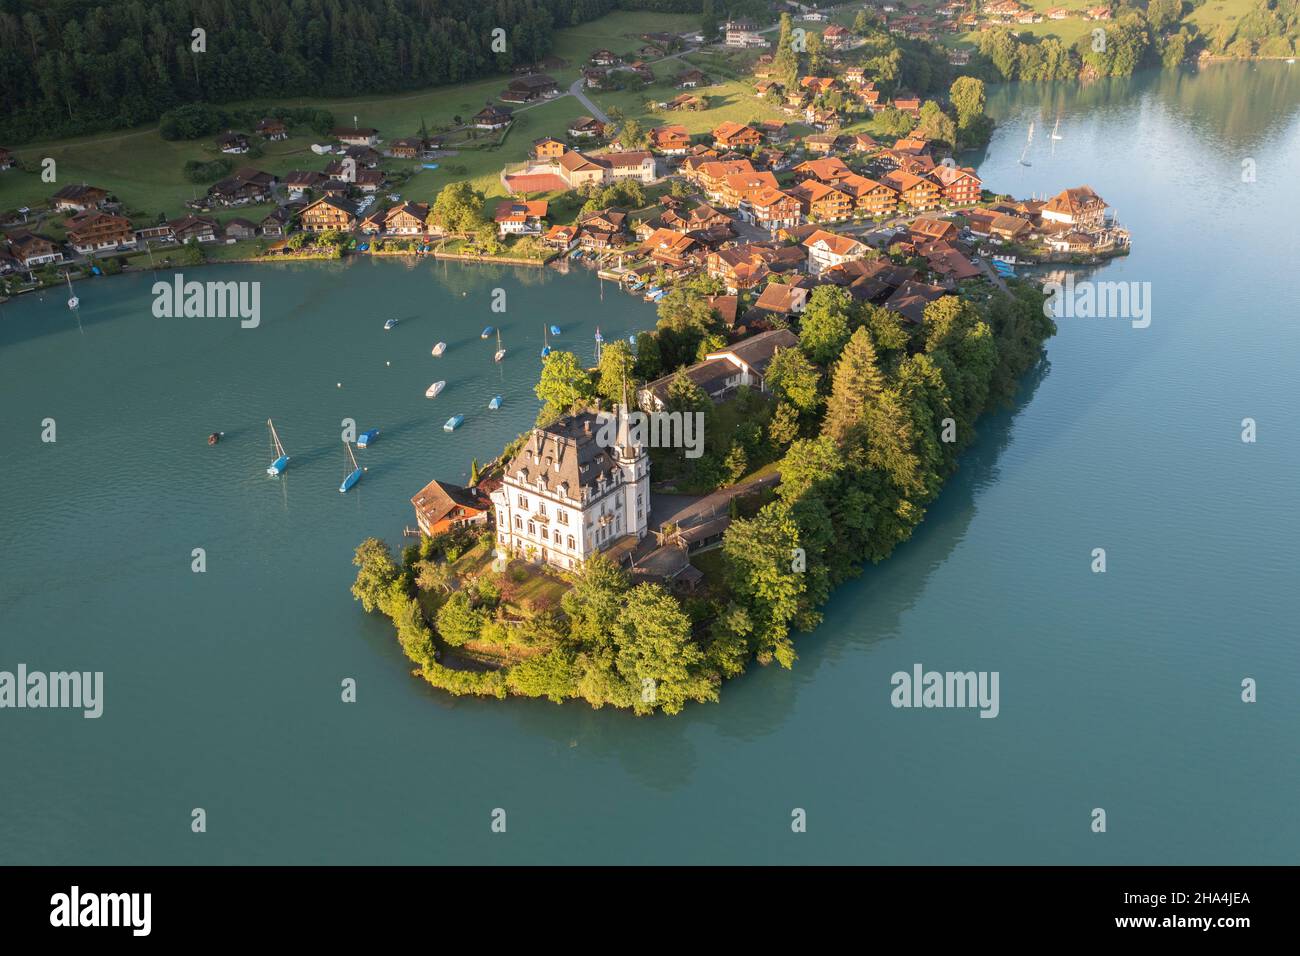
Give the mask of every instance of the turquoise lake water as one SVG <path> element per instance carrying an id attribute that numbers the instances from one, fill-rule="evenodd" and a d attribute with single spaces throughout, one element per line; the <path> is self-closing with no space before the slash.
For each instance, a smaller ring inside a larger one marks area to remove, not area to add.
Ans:
<path id="1" fill-rule="evenodd" d="M 0 863 L 830 862 L 901 863 L 1296 863 L 1300 722 L 1300 507 L 1300 298 L 1294 283 L 1300 259 L 1300 68 L 1277 63 L 1229 65 L 1090 86 L 1018 86 L 990 91 L 999 130 L 978 165 L 988 187 L 1025 196 L 1088 183 L 1110 202 L 1134 236 L 1134 251 L 1097 277 L 1151 283 L 1152 325 L 1067 318 L 1012 409 L 992 417 L 912 542 L 835 593 L 820 629 L 799 638 L 796 669 L 760 668 L 724 687 L 722 702 L 651 720 L 572 703 L 451 699 L 411 677 L 387 621 L 365 615 L 349 595 L 351 548 L 372 533 L 396 543 L 413 518 L 408 498 L 433 476 L 458 481 L 531 422 L 543 324 L 562 326 L 557 345 L 590 356 L 596 325 L 609 337 L 653 326 L 654 310 L 590 276 L 393 261 L 203 268 L 190 277 L 262 282 L 262 326 L 242 331 L 235 320 L 154 318 L 150 275 L 82 283 L 76 317 L 57 294 L 0 305 L 0 435 L 7 458 L 0 487 L 0 669 L 103 670 L 104 717 L 57 711 L 0 711 Z M 919 663 L 928 669 L 1000 672 L 1000 715 L 890 707 L 890 675 Z M 342 496 L 341 418 L 383 430 L 358 489 Z M 294 460 L 281 480 L 267 478 L 269 416 Z M 500 325 L 509 356 L 498 368 L 478 330 Z M 1018 164 L 1031 118 L 1038 129 L 1027 168 Z M 358 681 L 358 703 L 339 702 L 344 677 Z M 1258 703 L 1240 702 L 1244 677 L 1258 681 Z M 1092 808 L 1107 810 L 1107 833 L 1090 832 Z M 807 810 L 807 833 L 791 833 L 791 809 Z M 192 808 L 206 809 L 207 833 L 190 832 Z M 506 289 L 507 313 L 489 311 L 492 289 Z M 1107 573 L 1089 571 L 1095 547 L 1107 549 Z M 1258 421 L 1258 442 L 1240 441 L 1244 417 Z M 190 572 L 194 547 L 206 549 L 207 573 Z M 489 831 L 496 807 L 507 810 L 507 833 Z M 57 421 L 57 443 L 40 442 L 44 418 Z M 437 378 L 450 384 L 433 402 L 422 393 Z M 455 434 L 440 427 L 453 412 L 467 417 Z"/>

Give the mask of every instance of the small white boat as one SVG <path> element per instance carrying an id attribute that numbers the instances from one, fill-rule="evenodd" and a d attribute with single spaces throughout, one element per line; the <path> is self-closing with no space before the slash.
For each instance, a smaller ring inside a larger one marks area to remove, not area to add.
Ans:
<path id="1" fill-rule="evenodd" d="M 500 363 L 506 355 L 506 351 L 501 344 L 500 332 L 498 328 L 497 332 L 498 348 L 494 356 L 494 361 Z"/>
<path id="2" fill-rule="evenodd" d="M 435 357 L 439 357 L 443 355 L 447 347 L 447 342 L 440 341 L 432 348 L 432 355 Z"/>
<path id="3" fill-rule="evenodd" d="M 70 277 L 70 272 L 65 274 L 67 279 L 70 296 L 67 303 L 69 309 L 74 311 L 79 308 L 79 298 L 74 293 Z"/>
<path id="4" fill-rule="evenodd" d="M 497 395 L 490 401 L 488 406 L 490 410 L 497 410 L 501 407 L 503 399 L 501 395 Z"/>
<path id="5" fill-rule="evenodd" d="M 446 381 L 440 380 L 430 385 L 426 392 L 426 397 L 431 399 L 436 397 L 446 386 Z"/>
<path id="6" fill-rule="evenodd" d="M 396 327 L 399 321 L 395 318 L 389 318 L 384 324 L 383 328 L 385 331 L 389 331 Z"/>

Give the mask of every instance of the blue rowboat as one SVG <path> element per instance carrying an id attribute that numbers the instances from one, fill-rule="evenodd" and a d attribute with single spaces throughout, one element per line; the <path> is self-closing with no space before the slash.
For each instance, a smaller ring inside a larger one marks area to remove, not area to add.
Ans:
<path id="1" fill-rule="evenodd" d="M 380 433 L 380 429 L 370 429 L 361 434 L 357 440 L 357 447 L 362 448 L 366 448 L 377 438 Z"/>
<path id="2" fill-rule="evenodd" d="M 494 327 L 489 325 L 484 328 L 481 333 L 480 338 L 485 339 L 489 338 L 493 335 L 495 331 Z"/>
<path id="3" fill-rule="evenodd" d="M 288 455 L 281 455 L 268 467 L 267 472 L 269 476 L 279 476 L 285 469 L 290 459 Z"/>
<path id="4" fill-rule="evenodd" d="M 546 345 L 541 351 L 541 357 L 545 358 L 552 352 L 550 345 Z"/>
<path id="5" fill-rule="evenodd" d="M 551 335 L 555 335 L 557 336 L 561 334 L 560 328 L 556 325 L 551 325 L 549 329 Z"/>
<path id="6" fill-rule="evenodd" d="M 443 426 L 444 431 L 451 432 L 460 426 L 464 420 L 464 415 L 458 414 L 451 417 Z"/>
<path id="7" fill-rule="evenodd" d="M 339 489 L 340 493 L 345 493 L 357 484 L 362 475 L 362 469 L 358 467 L 347 475 Z"/>

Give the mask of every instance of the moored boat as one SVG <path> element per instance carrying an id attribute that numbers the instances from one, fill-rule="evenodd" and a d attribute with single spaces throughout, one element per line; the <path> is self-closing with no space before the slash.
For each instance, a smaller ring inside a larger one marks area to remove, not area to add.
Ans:
<path id="1" fill-rule="evenodd" d="M 457 414 L 448 419 L 448 420 L 443 427 L 443 431 L 452 432 L 462 424 L 464 420 L 464 416 L 461 414 Z"/>
<path id="2" fill-rule="evenodd" d="M 358 448 L 366 448 L 376 440 L 380 433 L 380 429 L 370 429 L 362 433 L 358 438 L 356 443 Z"/>
<path id="3" fill-rule="evenodd" d="M 426 392 L 426 397 L 431 399 L 434 398 L 445 388 L 446 384 L 445 380 L 440 380 L 430 385 Z"/>
<path id="4" fill-rule="evenodd" d="M 385 331 L 389 331 L 396 327 L 399 321 L 395 318 L 389 318 L 384 324 L 383 328 Z"/>
<path id="5" fill-rule="evenodd" d="M 500 408 L 503 400 L 501 395 L 497 395 L 490 401 L 488 406 L 490 410 L 496 410 Z"/>
<path id="6" fill-rule="evenodd" d="M 346 459 L 350 467 L 347 471 L 339 489 L 340 493 L 345 493 L 354 486 L 355 486 L 362 476 L 364 470 L 357 463 L 350 444 L 345 441 L 344 444 L 346 455 Z"/>
<path id="7" fill-rule="evenodd" d="M 482 330 L 480 337 L 482 339 L 489 339 L 496 330 L 493 326 L 489 325 Z"/>
<path id="8" fill-rule="evenodd" d="M 271 476 L 279 476 L 285 469 L 290 459 L 286 453 L 271 419 L 267 423 L 276 457 L 272 464 L 267 469 L 267 474 Z"/>
<path id="9" fill-rule="evenodd" d="M 439 341 L 432 349 L 432 355 L 435 357 L 439 357 L 443 355 L 447 348 L 447 343 L 443 341 Z"/>
<path id="10" fill-rule="evenodd" d="M 502 347 L 501 342 L 500 332 L 498 328 L 497 333 L 498 350 L 497 348 L 494 357 L 494 361 L 500 363 L 506 355 L 506 350 Z"/>

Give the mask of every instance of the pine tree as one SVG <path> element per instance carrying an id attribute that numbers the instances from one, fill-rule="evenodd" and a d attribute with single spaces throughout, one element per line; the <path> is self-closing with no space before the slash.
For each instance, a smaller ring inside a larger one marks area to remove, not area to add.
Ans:
<path id="1" fill-rule="evenodd" d="M 850 338 L 834 371 L 832 388 L 822 431 L 843 447 L 859 432 L 864 422 L 866 411 L 881 393 L 885 385 L 884 377 L 879 368 L 874 346 L 866 329 L 860 327 Z"/>

